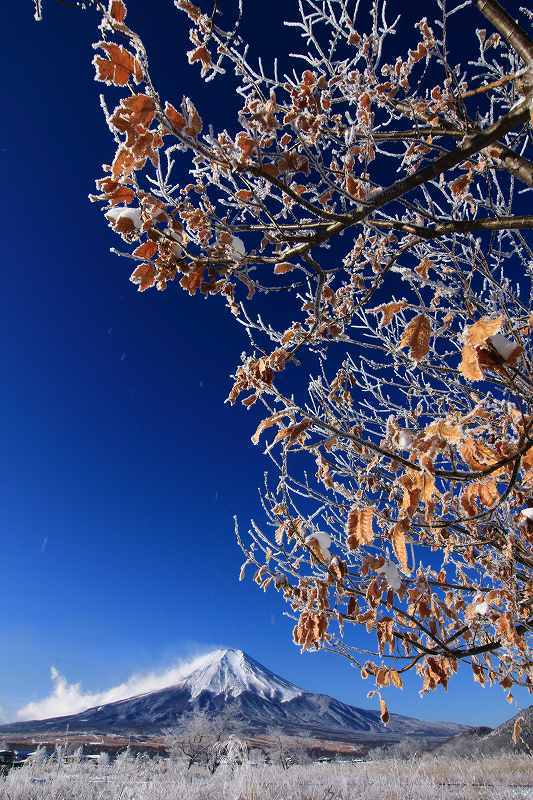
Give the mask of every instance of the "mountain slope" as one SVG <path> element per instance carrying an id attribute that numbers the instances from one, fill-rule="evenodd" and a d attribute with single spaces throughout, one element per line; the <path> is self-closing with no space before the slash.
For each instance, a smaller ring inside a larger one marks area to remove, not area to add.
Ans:
<path id="1" fill-rule="evenodd" d="M 533 705 L 531 705 L 494 729 L 486 728 L 477 728 L 458 734 L 439 746 L 437 752 L 440 754 L 454 756 L 494 755 L 499 753 L 520 752 L 533 753 Z M 517 741 L 513 742 L 513 730 L 517 719 L 521 720 L 520 731 Z"/>
<path id="2" fill-rule="evenodd" d="M 15 723 L 0 727 L 0 732 L 40 732 L 63 731 L 68 727 L 70 731 L 95 731 L 103 733 L 157 733 L 179 724 L 184 715 L 200 710 L 215 715 L 222 712 L 249 733 L 263 732 L 270 727 L 278 727 L 294 735 L 307 733 L 324 738 L 355 740 L 391 738 L 408 735 L 431 737 L 450 737 L 466 728 L 453 723 L 425 722 L 414 718 L 392 714 L 389 725 L 383 726 L 377 711 L 356 708 L 326 695 L 307 692 L 273 673 L 240 650 L 217 650 L 201 661 L 194 670 L 173 686 L 93 708 L 78 714 L 50 719 Z"/>

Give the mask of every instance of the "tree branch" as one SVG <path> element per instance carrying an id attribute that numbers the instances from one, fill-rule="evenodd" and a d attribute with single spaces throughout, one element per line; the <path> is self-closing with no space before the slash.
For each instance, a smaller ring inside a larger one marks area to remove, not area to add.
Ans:
<path id="1" fill-rule="evenodd" d="M 478 9 L 493 25 L 514 50 L 518 53 L 527 66 L 530 67 L 533 61 L 533 44 L 527 35 L 505 10 L 496 0 L 476 0 L 476 5 Z"/>
<path id="2" fill-rule="evenodd" d="M 372 220 L 371 224 L 376 227 L 402 231 L 415 234 L 420 237 L 429 240 L 451 233 L 468 233 L 478 230 L 486 230 L 490 231 L 533 228 L 533 216 L 523 216 L 503 217 L 495 219 L 463 220 L 454 220 L 433 226 L 418 226 L 400 222 L 376 221 Z"/>

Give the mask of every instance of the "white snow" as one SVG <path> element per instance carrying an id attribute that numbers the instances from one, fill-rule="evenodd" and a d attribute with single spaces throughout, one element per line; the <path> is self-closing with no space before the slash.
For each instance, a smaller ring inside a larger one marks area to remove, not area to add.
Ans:
<path id="1" fill-rule="evenodd" d="M 191 692 L 191 697 L 195 698 L 204 691 L 236 697 L 245 692 L 249 691 L 268 699 L 276 699 L 282 702 L 286 702 L 303 694 L 303 690 L 271 672 L 247 656 L 242 650 L 227 649 L 217 650 L 205 657 L 205 663 L 182 680 L 179 685 L 187 687 Z"/>
<path id="2" fill-rule="evenodd" d="M 244 257 L 246 254 L 246 249 L 243 241 L 239 237 L 233 236 L 232 239 L 231 245 L 233 249 L 240 257 Z"/>
<path id="3" fill-rule="evenodd" d="M 413 441 L 414 436 L 413 432 L 406 430 L 401 430 L 398 437 L 398 445 L 401 449 L 406 450 L 404 449 L 409 449 Z"/>
<path id="4" fill-rule="evenodd" d="M 397 591 L 401 588 L 401 575 L 396 565 L 387 559 L 383 565 L 376 570 L 377 573 L 384 574 L 390 589 Z"/>
<path id="5" fill-rule="evenodd" d="M 306 537 L 305 542 L 306 544 L 310 544 L 312 540 L 316 541 L 323 557 L 327 561 L 331 560 L 331 554 L 329 549 L 331 545 L 331 537 L 327 534 L 321 531 L 317 531 Z"/>
<path id="6" fill-rule="evenodd" d="M 118 207 L 114 207 L 105 212 L 105 216 L 108 220 L 116 222 L 122 219 L 130 219 L 136 229 L 140 229 L 142 224 L 141 217 L 141 208 Z"/>
<path id="7" fill-rule="evenodd" d="M 511 356 L 518 346 L 517 343 L 510 340 L 500 333 L 497 333 L 487 338 L 488 340 L 504 361 L 507 361 Z"/>
<path id="8" fill-rule="evenodd" d="M 166 236 L 170 239 L 172 239 L 175 243 L 172 248 L 175 256 L 180 258 L 183 254 L 182 238 L 173 230 L 167 226 L 163 231 Z"/>

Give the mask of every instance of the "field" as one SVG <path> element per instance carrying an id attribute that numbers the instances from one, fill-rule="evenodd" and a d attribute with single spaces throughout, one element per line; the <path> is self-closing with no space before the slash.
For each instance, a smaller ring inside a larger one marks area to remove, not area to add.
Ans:
<path id="1" fill-rule="evenodd" d="M 440 759 L 429 756 L 409 762 L 393 760 L 350 764 L 313 764 L 282 769 L 276 766 L 247 764 L 235 767 L 223 765 L 211 776 L 206 770 L 186 769 L 184 764 L 170 759 L 151 759 L 145 756 L 131 757 L 120 756 L 116 761 L 110 761 L 106 755 L 94 763 L 72 761 L 65 763 L 38 758 L 0 780 L 0 800 L 429 800 L 523 800 L 533 798 L 533 762 L 530 757 L 509 755 L 474 759 Z"/>

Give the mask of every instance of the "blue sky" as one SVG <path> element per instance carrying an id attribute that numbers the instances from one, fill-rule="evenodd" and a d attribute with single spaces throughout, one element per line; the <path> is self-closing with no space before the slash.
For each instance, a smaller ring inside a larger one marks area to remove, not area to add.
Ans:
<path id="1" fill-rule="evenodd" d="M 257 493 L 266 463 L 249 441 L 256 417 L 223 404 L 230 385 L 229 374 L 246 342 L 221 305 L 175 292 L 138 294 L 129 280 L 128 264 L 108 253 L 116 241 L 97 208 L 86 200 L 102 163 L 111 160 L 112 144 L 98 105 L 99 86 L 93 80 L 91 43 L 95 38 L 95 16 L 48 1 L 43 24 L 33 23 L 31 0 L 1 5 L 0 20 L 3 32 L 4 122 L 0 136 L 4 278 L 0 300 L 4 382 L 0 396 L 3 455 L 0 465 L 2 549 L 1 553 L 0 706 L 11 719 L 19 706 L 49 694 L 51 664 L 86 689 L 103 690 L 138 672 L 161 669 L 184 657 L 221 645 L 243 648 L 270 668 L 306 688 L 327 692 L 356 705 L 367 705 L 367 686 L 343 660 L 326 654 L 301 656 L 290 640 L 291 621 L 281 615 L 281 599 L 236 581 L 241 559 L 232 534 L 234 512 L 244 529 L 258 508 Z M 187 37 L 183 19 L 168 0 L 149 3 L 129 1 L 131 24 L 144 32 L 155 70 L 168 97 L 199 96 L 198 70 L 186 65 Z M 414 679 L 402 693 L 388 694 L 391 711 L 434 719 L 451 719 L 476 724 L 495 724 L 514 713 L 500 691 L 481 690 L 467 675 L 455 681 L 447 695 L 441 691 L 420 701 Z M 287 3 L 275 2 L 267 18 L 260 18 L 249 0 L 245 29 L 262 42 L 262 53 L 271 54 L 272 41 L 282 49 L 295 40 L 279 26 Z M 217 81 L 209 86 L 198 105 L 217 123 L 227 124 L 234 99 Z M 525 694 L 514 692 L 519 702 L 527 703 Z"/>

